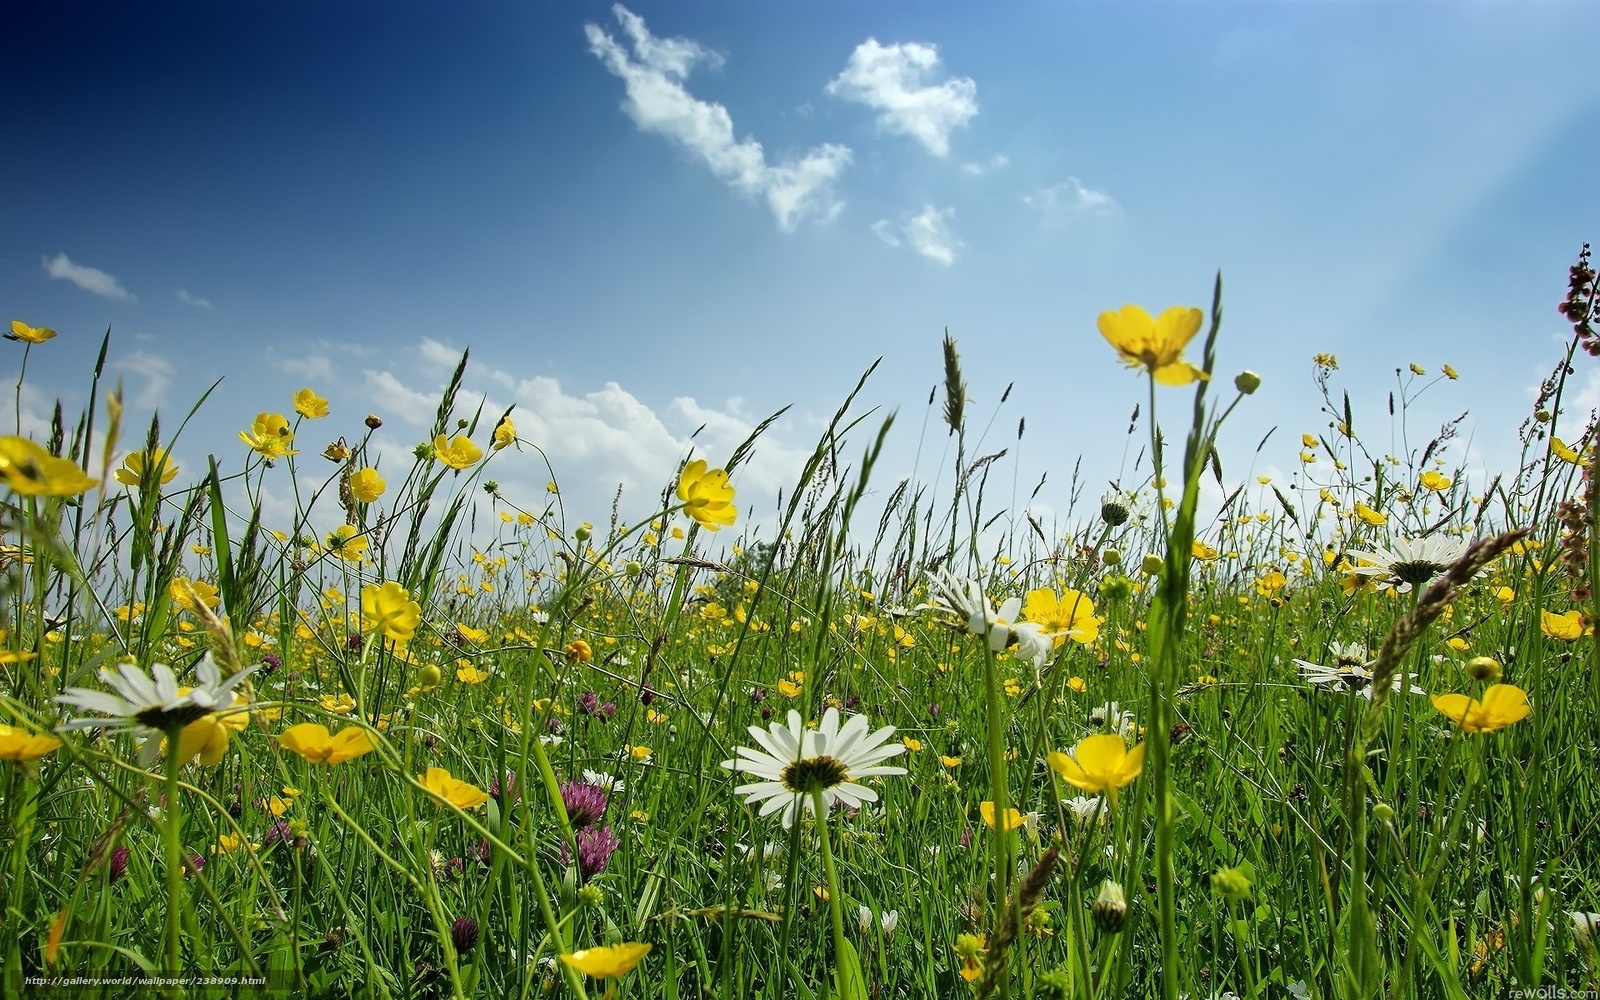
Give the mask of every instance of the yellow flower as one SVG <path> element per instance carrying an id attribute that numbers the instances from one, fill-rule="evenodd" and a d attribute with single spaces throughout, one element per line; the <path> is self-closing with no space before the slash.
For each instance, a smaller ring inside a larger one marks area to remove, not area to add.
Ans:
<path id="1" fill-rule="evenodd" d="M 1145 368 L 1159 384 L 1173 386 L 1182 385 L 1210 377 L 1205 372 L 1182 360 L 1183 350 L 1199 330 L 1204 316 L 1198 308 L 1171 307 L 1154 320 L 1147 311 L 1136 305 L 1124 305 L 1120 311 L 1103 311 L 1098 318 L 1098 328 L 1128 366 Z"/>
<path id="2" fill-rule="evenodd" d="M 1140 744 L 1129 751 L 1121 735 L 1112 733 L 1087 736 L 1076 745 L 1071 756 L 1054 750 L 1048 755 L 1047 762 L 1064 780 L 1075 787 L 1094 793 L 1108 793 L 1114 798 L 1116 790 L 1132 782 L 1141 772 L 1144 758 L 1144 744 Z"/>
<path id="3" fill-rule="evenodd" d="M 1017 809 L 1008 807 L 1004 816 L 1003 827 L 1000 832 L 1005 833 L 1016 829 L 1022 825 L 1022 818 L 1020 813 Z M 996 829 L 996 815 L 995 806 L 992 801 L 982 801 L 980 805 L 980 813 L 986 825 L 992 829 Z"/>
<path id="4" fill-rule="evenodd" d="M 351 494 L 359 503 L 371 503 L 377 500 L 386 489 L 386 482 L 375 468 L 368 467 L 357 471 L 350 476 L 349 483 Z"/>
<path id="5" fill-rule="evenodd" d="M 291 449 L 294 433 L 286 417 L 280 414 L 262 412 L 257 415 L 250 429 L 239 432 L 240 439 L 259 455 L 270 461 L 283 457 L 298 454 L 297 450 Z"/>
<path id="6" fill-rule="evenodd" d="M 1053 588 L 1046 587 L 1028 591 L 1023 606 L 1023 618 L 1041 626 L 1046 634 L 1059 639 L 1069 638 L 1081 644 L 1091 643 L 1098 638 L 1100 620 L 1094 616 L 1093 601 L 1086 595 L 1070 588 L 1058 596 Z"/>
<path id="7" fill-rule="evenodd" d="M 515 443 L 517 436 L 516 427 L 508 415 L 500 420 L 493 433 L 491 448 L 498 451 Z"/>
<path id="8" fill-rule="evenodd" d="M 153 470 L 162 485 L 168 484 L 178 475 L 179 469 L 165 449 L 157 448 L 150 452 L 134 452 L 125 457 L 122 467 L 116 470 L 114 475 L 118 482 L 124 485 L 137 487 L 142 483 L 146 470 Z"/>
<path id="9" fill-rule="evenodd" d="M 940 759 L 941 763 L 944 767 L 953 769 L 960 766 L 963 759 L 959 756 L 940 755 Z"/>
<path id="10" fill-rule="evenodd" d="M 952 948 L 963 963 L 959 971 L 963 979 L 969 983 L 976 981 L 984 973 L 981 958 L 987 947 L 986 934 L 963 934 L 958 936 Z"/>
<path id="11" fill-rule="evenodd" d="M 923 749 L 923 745 L 920 740 L 910 737 L 903 737 L 901 741 L 910 752 L 918 752 Z"/>
<path id="12" fill-rule="evenodd" d="M 1255 589 L 1260 596 L 1269 597 L 1286 585 L 1287 581 L 1283 573 L 1272 569 L 1255 581 Z"/>
<path id="13" fill-rule="evenodd" d="M 792 698 L 797 697 L 802 693 L 803 689 L 802 685 L 791 682 L 785 679 L 779 679 L 777 686 L 780 694 L 785 697 Z"/>
<path id="14" fill-rule="evenodd" d="M 1426 374 L 1425 369 L 1420 365 L 1412 362 L 1409 366 L 1410 371 L 1415 375 L 1422 376 Z"/>
<path id="15" fill-rule="evenodd" d="M 219 764 L 225 755 L 228 743 L 230 726 L 216 714 L 210 714 L 188 724 L 179 731 L 178 757 L 181 762 L 188 762 L 198 756 L 200 764 L 209 766 Z"/>
<path id="16" fill-rule="evenodd" d="M 1550 442 L 1550 449 L 1552 453 L 1562 460 L 1572 464 L 1581 464 L 1581 458 L 1577 450 L 1567 445 L 1558 437 L 1552 436 Z"/>
<path id="17" fill-rule="evenodd" d="M 642 762 L 649 760 L 653 753 L 652 748 L 641 745 L 632 745 L 627 747 L 628 753 L 631 759 Z"/>
<path id="18" fill-rule="evenodd" d="M 568 644 L 565 651 L 569 657 L 579 662 L 590 662 L 593 656 L 592 649 L 585 640 L 579 639 Z"/>
<path id="19" fill-rule="evenodd" d="M 1330 353 L 1322 352 L 1315 354 L 1313 360 L 1315 365 L 1321 368 L 1329 370 L 1335 370 L 1339 367 L 1336 356 Z"/>
<path id="20" fill-rule="evenodd" d="M 1196 539 L 1192 542 L 1191 553 L 1194 558 L 1206 561 L 1215 560 L 1220 557 L 1217 549 L 1200 540 Z M 1161 566 L 1158 560 L 1157 567 Z"/>
<path id="21" fill-rule="evenodd" d="M 1355 505 L 1355 514 L 1362 522 L 1370 526 L 1381 526 L 1387 523 L 1388 519 L 1387 515 L 1368 506 L 1358 500 Z"/>
<path id="22" fill-rule="evenodd" d="M 34 328 L 19 320 L 12 320 L 10 332 L 3 334 L 5 339 L 32 344 L 40 344 L 57 336 L 56 330 L 48 328 Z"/>
<path id="23" fill-rule="evenodd" d="M 1457 372 L 1449 363 L 1442 366 L 1442 373 L 1450 380 L 1455 380 L 1459 377 Z"/>
<path id="24" fill-rule="evenodd" d="M 1419 481 L 1421 486 L 1431 491 L 1440 492 L 1449 488 L 1454 481 L 1435 470 L 1428 470 L 1421 474 Z"/>
<path id="25" fill-rule="evenodd" d="M 1074 692 L 1081 693 L 1087 690 L 1087 682 L 1080 676 L 1072 676 L 1067 683 L 1067 687 Z"/>
<path id="26" fill-rule="evenodd" d="M 1495 684 L 1486 690 L 1481 701 L 1460 693 L 1452 693 L 1434 696 L 1432 700 L 1436 708 L 1466 733 L 1489 733 L 1519 721 L 1528 715 L 1530 711 L 1525 691 L 1513 685 Z"/>
<path id="27" fill-rule="evenodd" d="M 341 559 L 350 562 L 359 563 L 363 561 L 369 544 L 368 537 L 359 534 L 355 526 L 345 523 L 326 536 L 326 547 Z"/>
<path id="28" fill-rule="evenodd" d="M 183 610 L 194 612 L 198 610 L 196 604 L 197 600 L 208 608 L 216 608 L 219 604 L 219 594 L 216 588 L 206 581 L 192 581 L 186 577 L 178 577 L 173 579 L 169 585 L 169 594 L 174 604 Z"/>
<path id="29" fill-rule="evenodd" d="M 1558 614 L 1544 609 L 1541 613 L 1541 630 L 1545 636 L 1565 641 L 1575 641 L 1584 634 L 1585 624 L 1581 613 L 1575 610 L 1569 611 L 1563 614 Z"/>
<path id="30" fill-rule="evenodd" d="M 362 631 L 367 632 L 380 629 L 388 639 L 405 642 L 411 639 L 421 619 L 421 608 L 404 587 L 393 581 L 387 581 L 382 584 L 369 584 L 363 588 L 361 596 Z"/>
<path id="31" fill-rule="evenodd" d="M 490 678 L 490 674 L 480 670 L 470 663 L 457 669 L 456 674 L 457 679 L 463 683 L 471 685 L 481 684 Z"/>
<path id="32" fill-rule="evenodd" d="M 454 439 L 448 441 L 443 434 L 437 436 L 433 444 L 436 457 L 446 465 L 459 471 L 470 467 L 483 457 L 483 452 L 465 435 L 456 435 Z"/>
<path id="33" fill-rule="evenodd" d="M 561 962 L 581 973 L 600 979 L 619 977 L 633 970 L 652 949 L 652 945 L 648 943 L 630 942 L 611 946 L 596 947 L 560 955 Z"/>
<path id="34" fill-rule="evenodd" d="M 60 747 L 61 741 L 53 736 L 42 734 L 35 734 L 21 728 L 0 724 L 0 759 L 19 763 L 36 759 L 55 750 Z"/>
<path id="35" fill-rule="evenodd" d="M 71 460 L 51 455 L 46 449 L 31 440 L 16 436 L 0 437 L 0 473 L 6 486 L 16 493 L 25 496 L 52 496 L 61 497 L 81 494 L 95 485 L 97 481 Z"/>
<path id="36" fill-rule="evenodd" d="M 336 695 L 323 695 L 319 697 L 319 706 L 325 711 L 339 715 L 348 714 L 355 709 L 355 701 L 348 693 L 343 693 Z"/>
<path id="37" fill-rule="evenodd" d="M 417 779 L 435 799 L 454 805 L 462 809 L 470 809 L 486 803 L 491 796 L 472 784 L 455 779 L 445 768 L 432 767 L 427 770 L 426 774 Z"/>
<path id="38" fill-rule="evenodd" d="M 1509 587 L 1501 586 L 1495 591 L 1494 596 L 1497 601 L 1503 604 L 1511 603 L 1515 598 L 1515 591 Z"/>
<path id="39" fill-rule="evenodd" d="M 224 854 L 247 848 L 252 851 L 259 850 L 258 845 L 246 842 L 241 834 L 224 833 L 219 835 L 217 841 L 213 846 L 213 853 Z"/>
<path id="40" fill-rule="evenodd" d="M 735 522 L 738 511 L 732 502 L 736 493 L 729 483 L 726 471 L 720 468 L 709 470 L 707 460 L 697 459 L 687 464 L 682 473 L 676 491 L 678 498 L 684 502 L 686 513 L 707 530 L 716 531 Z"/>
<path id="41" fill-rule="evenodd" d="M 300 755 L 310 763 L 334 765 L 359 757 L 373 750 L 374 746 L 365 730 L 357 726 L 350 726 L 331 736 L 326 726 L 314 723 L 303 723 L 286 729 L 277 737 L 280 747 Z"/>
<path id="42" fill-rule="evenodd" d="M 306 418 L 313 419 L 326 417 L 329 413 L 328 400 L 317 395 L 310 387 L 299 389 L 294 398 L 294 407 L 297 413 Z"/>

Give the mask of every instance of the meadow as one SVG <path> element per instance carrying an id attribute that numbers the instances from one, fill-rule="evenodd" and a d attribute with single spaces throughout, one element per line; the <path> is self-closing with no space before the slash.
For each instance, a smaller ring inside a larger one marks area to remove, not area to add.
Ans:
<path id="1" fill-rule="evenodd" d="M 757 515 L 738 498 L 739 469 L 761 432 L 727 456 L 689 456 L 642 521 L 566 509 L 556 468 L 538 496 L 503 493 L 496 469 L 546 467 L 538 443 L 460 391 L 466 357 L 439 402 L 433 434 L 408 455 L 368 448 L 380 418 L 332 411 L 314 389 L 269 401 L 230 455 L 184 469 L 169 455 L 196 414 L 127 427 L 100 348 L 84 413 L 57 415 L 48 438 L 0 437 L 4 635 L 0 651 L 0 862 L 6 996 L 691 997 L 1466 998 L 1600 989 L 1600 671 L 1594 425 L 1570 443 L 1552 435 L 1572 377 L 1600 350 L 1588 253 L 1572 269 L 1563 311 L 1574 332 L 1522 427 L 1520 466 L 1486 480 L 1447 463 L 1453 424 L 1428 437 L 1407 426 L 1407 401 L 1456 372 L 1401 367 L 1389 414 L 1353 413 L 1332 355 L 1308 357 L 1327 426 L 1278 431 L 1295 477 L 1238 485 L 1216 435 L 1249 407 L 1259 376 L 1212 370 L 1222 323 L 1222 282 L 1208 308 L 1114 309 L 1080 324 L 1110 373 L 1130 367 L 1130 464 L 1120 483 L 1074 486 L 1076 521 L 1063 530 L 1001 507 L 989 485 L 1005 456 L 970 451 L 968 393 L 953 340 L 923 438 L 950 463 L 942 485 L 872 478 L 893 419 L 857 407 L 861 376 L 775 510 Z M 68 349 L 66 336 L 14 321 L 20 392 L 29 352 Z M 267 524 L 260 499 L 265 483 L 295 495 L 293 520 Z"/>

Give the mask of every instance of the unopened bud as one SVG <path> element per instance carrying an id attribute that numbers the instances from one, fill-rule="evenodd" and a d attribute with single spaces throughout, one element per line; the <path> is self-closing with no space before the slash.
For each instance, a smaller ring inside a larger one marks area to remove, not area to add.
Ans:
<path id="1" fill-rule="evenodd" d="M 1234 382 L 1236 389 L 1243 395 L 1253 394 L 1261 385 L 1261 377 L 1255 372 L 1247 370 L 1236 375 Z"/>
<path id="2" fill-rule="evenodd" d="M 430 689 L 439 685 L 442 679 L 442 672 L 436 664 L 427 664 L 420 669 L 417 676 L 419 686 L 425 689 Z"/>
<path id="3" fill-rule="evenodd" d="M 1489 656 L 1479 656 L 1471 659 L 1466 665 L 1466 670 L 1469 676 L 1480 682 L 1494 682 L 1500 679 L 1502 672 L 1502 668 L 1498 661 Z"/>
<path id="4" fill-rule="evenodd" d="M 1116 566 L 1120 565 L 1122 558 L 1121 551 L 1114 549 L 1107 549 L 1102 553 L 1101 558 L 1103 563 L 1108 566 Z"/>
<path id="5" fill-rule="evenodd" d="M 365 419 L 365 426 L 373 430 L 380 429 L 383 423 L 381 418 L 374 414 L 369 414 Z"/>
<path id="6" fill-rule="evenodd" d="M 1548 409 L 1540 407 L 1534 414 L 1535 420 L 1540 423 L 1547 423 L 1553 418 L 1551 413 Z"/>
<path id="7" fill-rule="evenodd" d="M 1379 802 L 1374 805 L 1372 811 L 1375 818 L 1383 822 L 1389 822 L 1395 817 L 1395 811 L 1391 806 L 1383 802 Z"/>
<path id="8" fill-rule="evenodd" d="M 1117 882 L 1108 879 L 1103 882 L 1098 895 L 1091 905 L 1091 912 L 1096 927 L 1104 933 L 1113 934 L 1119 933 L 1124 927 L 1128 907 L 1123 887 Z"/>
<path id="9" fill-rule="evenodd" d="M 1251 897 L 1252 885 L 1247 875 L 1240 868 L 1224 867 L 1215 871 L 1211 877 L 1211 887 L 1213 892 L 1231 903 L 1243 902 Z"/>
<path id="10" fill-rule="evenodd" d="M 1163 559 L 1158 555 L 1154 553 L 1149 553 L 1144 556 L 1142 561 L 1141 568 L 1144 574 L 1153 576 L 1159 574 L 1163 569 L 1165 564 Z"/>

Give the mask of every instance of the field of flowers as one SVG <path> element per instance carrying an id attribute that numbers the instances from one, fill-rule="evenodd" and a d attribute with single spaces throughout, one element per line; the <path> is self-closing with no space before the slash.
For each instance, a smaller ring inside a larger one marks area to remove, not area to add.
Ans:
<path id="1" fill-rule="evenodd" d="M 890 422 L 869 423 L 846 398 L 775 515 L 757 531 L 735 488 L 748 447 L 685 462 L 652 515 L 633 525 L 565 510 L 557 479 L 538 497 L 503 494 L 495 469 L 543 460 L 510 413 L 484 413 L 451 381 L 429 440 L 401 457 L 368 448 L 381 419 L 334 412 L 310 387 L 255 419 L 226 463 L 183 469 L 169 456 L 184 427 L 124 427 L 122 400 L 102 386 L 103 347 L 85 412 L 57 418 L 48 440 L 0 437 L 4 546 L 0 554 L 0 888 L 5 996 L 623 997 L 1480 998 L 1514 989 L 1600 989 L 1600 658 L 1590 624 L 1600 618 L 1593 427 L 1572 443 L 1552 436 L 1570 376 L 1600 350 L 1593 273 L 1584 254 L 1562 309 L 1574 333 L 1523 427 L 1521 466 L 1483 483 L 1444 462 L 1452 427 L 1401 455 L 1369 450 L 1421 389 L 1456 373 L 1400 370 L 1399 407 L 1381 422 L 1351 411 L 1331 355 L 1313 362 L 1329 421 L 1299 441 L 1300 474 L 1200 497 L 1226 480 L 1216 433 L 1261 383 L 1256 374 L 1212 371 L 1222 306 L 1119 310 L 1098 317 L 1108 371 L 1118 360 L 1140 372 L 1133 476 L 1086 504 L 1081 522 L 1057 538 L 1028 518 L 1007 532 L 983 489 L 999 456 L 968 453 L 967 390 L 952 340 L 935 417 L 953 455 L 951 487 L 871 481 Z M 263 523 L 265 483 L 296 490 L 292 523 Z M 12 322 L 19 355 L 64 348 L 51 330 Z"/>

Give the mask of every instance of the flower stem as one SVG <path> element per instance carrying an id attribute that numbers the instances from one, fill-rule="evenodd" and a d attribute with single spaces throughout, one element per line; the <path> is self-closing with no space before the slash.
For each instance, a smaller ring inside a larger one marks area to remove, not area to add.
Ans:
<path id="1" fill-rule="evenodd" d="M 168 986 L 168 994 L 175 997 L 182 996 L 184 990 L 176 984 L 182 971 L 180 918 L 186 897 L 183 885 L 179 775 L 180 765 L 179 757 L 180 729 L 175 727 L 168 732 L 165 771 L 165 797 L 163 826 L 167 883 L 167 908 L 165 934 L 164 976 L 174 983 Z"/>
<path id="2" fill-rule="evenodd" d="M 1013 905 L 1009 885 L 1011 869 L 1010 838 L 1005 819 L 1009 814 L 1010 803 L 1007 779 L 1000 705 L 1000 695 L 994 651 L 989 646 L 985 635 L 984 674 L 991 800 L 993 804 L 995 821 L 993 843 L 996 913 L 996 927 L 1001 923 L 998 918 L 1001 908 Z M 1002 970 L 999 980 L 999 994 L 1003 999 L 1009 996 L 1009 970 Z"/>
<path id="3" fill-rule="evenodd" d="M 834 943 L 836 978 L 841 984 L 844 978 L 843 965 L 846 960 L 846 945 L 842 912 L 842 902 L 831 847 L 826 818 L 826 805 L 823 792 L 819 789 L 812 792 L 828 890 L 828 898 Z"/>

